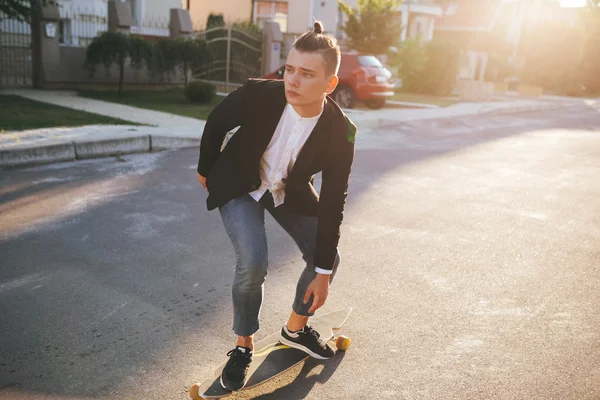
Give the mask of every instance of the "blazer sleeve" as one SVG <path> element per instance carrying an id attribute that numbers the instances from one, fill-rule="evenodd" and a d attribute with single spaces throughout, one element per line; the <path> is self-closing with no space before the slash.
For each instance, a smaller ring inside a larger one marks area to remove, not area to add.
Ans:
<path id="1" fill-rule="evenodd" d="M 347 132 L 339 139 L 334 142 L 332 151 L 333 157 L 327 167 L 322 170 L 322 182 L 319 201 L 316 251 L 313 265 L 324 270 L 331 271 L 334 265 L 340 236 L 340 231 L 346 200 L 350 174 L 355 152 L 355 143 L 356 126 L 345 116 Z M 332 135 L 338 138 L 342 135 Z"/>
<path id="2" fill-rule="evenodd" d="M 232 92 L 215 107 L 209 115 L 206 122 L 200 144 L 200 151 L 197 172 L 206 178 L 212 166 L 219 156 L 226 134 L 234 128 L 242 124 L 245 110 L 244 104 L 245 94 L 247 90 L 248 82 Z"/>

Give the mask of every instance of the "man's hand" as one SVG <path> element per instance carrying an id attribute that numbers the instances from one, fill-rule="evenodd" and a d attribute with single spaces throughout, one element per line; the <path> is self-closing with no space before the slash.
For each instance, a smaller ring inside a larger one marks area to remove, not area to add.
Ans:
<path id="1" fill-rule="evenodd" d="M 208 190 L 207 186 L 206 185 L 206 178 L 201 175 L 198 172 L 197 174 L 197 178 L 201 185 L 207 190 Z"/>
<path id="2" fill-rule="evenodd" d="M 318 274 L 308 286 L 304 298 L 304 304 L 307 304 L 310 300 L 311 295 L 314 295 L 313 303 L 308 313 L 313 313 L 324 304 L 328 296 L 329 286 L 329 281 L 330 275 L 324 274 Z"/>

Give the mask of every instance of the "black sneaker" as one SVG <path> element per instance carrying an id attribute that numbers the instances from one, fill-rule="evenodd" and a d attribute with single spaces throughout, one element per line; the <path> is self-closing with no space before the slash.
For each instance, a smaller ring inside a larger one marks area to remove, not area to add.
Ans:
<path id="1" fill-rule="evenodd" d="M 222 387 L 228 390 L 235 391 L 242 389 L 246 383 L 247 374 L 252 358 L 253 352 L 248 348 L 240 346 L 235 346 L 237 347 L 226 354 L 230 357 L 222 372 L 220 380 Z"/>
<path id="2" fill-rule="evenodd" d="M 325 341 L 321 339 L 319 333 L 309 326 L 305 326 L 302 330 L 295 332 L 291 332 L 287 329 L 287 325 L 284 325 L 281 332 L 280 342 L 290 347 L 298 349 L 303 351 L 310 355 L 311 357 L 319 359 L 330 359 L 335 353 L 334 349 Z"/>

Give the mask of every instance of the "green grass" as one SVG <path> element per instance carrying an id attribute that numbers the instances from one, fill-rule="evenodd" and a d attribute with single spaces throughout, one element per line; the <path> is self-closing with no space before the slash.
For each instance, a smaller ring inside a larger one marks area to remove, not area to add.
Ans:
<path id="1" fill-rule="evenodd" d="M 0 133 L 5 131 L 20 130 L 55 127 L 70 127 L 96 124 L 135 125 L 139 125 L 134 123 L 118 119 L 53 105 L 32 100 L 13 95 L 0 95 Z"/>
<path id="2" fill-rule="evenodd" d="M 391 100 L 398 101 L 406 102 L 421 103 L 437 105 L 443 107 L 452 105 L 458 103 L 458 100 L 449 99 L 447 98 L 430 95 L 404 92 L 396 92 Z"/>
<path id="3" fill-rule="evenodd" d="M 85 97 L 100 100 L 108 101 L 131 106 L 170 113 L 182 116 L 205 120 L 214 107 L 224 98 L 216 95 L 211 103 L 205 104 L 198 104 L 190 103 L 184 95 L 182 87 L 164 90 L 134 91 L 123 91 L 119 98 L 115 91 L 80 91 L 79 95 Z"/>

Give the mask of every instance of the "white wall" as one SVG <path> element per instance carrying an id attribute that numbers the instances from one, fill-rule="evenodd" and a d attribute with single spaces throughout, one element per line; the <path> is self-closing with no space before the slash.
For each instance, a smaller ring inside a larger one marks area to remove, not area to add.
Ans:
<path id="1" fill-rule="evenodd" d="M 65 34 L 62 45 L 83 46 L 87 46 L 99 33 L 108 29 L 108 17 L 107 2 L 102 0 L 71 0 L 73 1 L 58 0 L 60 20 Z"/>
<path id="2" fill-rule="evenodd" d="M 315 19 L 322 21 L 325 31 L 328 33 L 335 35 L 337 31 L 339 7 L 338 8 L 337 0 L 313 0 L 313 14 Z"/>
<path id="3" fill-rule="evenodd" d="M 288 22 L 287 33 L 301 34 L 307 31 L 313 24 L 313 2 L 310 0 L 288 0 Z"/>
<path id="4" fill-rule="evenodd" d="M 135 1 L 135 5 L 134 9 L 135 15 L 132 15 L 137 24 L 131 27 L 131 32 L 144 35 L 163 36 L 169 36 L 169 30 L 170 8 L 181 8 L 181 0 L 128 0 Z"/>
<path id="5" fill-rule="evenodd" d="M 160 20 L 164 19 L 168 22 L 170 15 L 170 8 L 181 8 L 181 0 L 136 0 L 140 5 L 141 10 L 140 14 L 146 19 L 160 19 Z"/>

